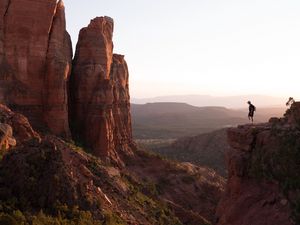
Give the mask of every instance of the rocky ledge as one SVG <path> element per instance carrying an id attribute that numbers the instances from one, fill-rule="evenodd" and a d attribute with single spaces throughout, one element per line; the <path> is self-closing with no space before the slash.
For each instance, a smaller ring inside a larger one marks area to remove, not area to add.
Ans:
<path id="1" fill-rule="evenodd" d="M 228 179 L 226 191 L 218 207 L 217 214 L 218 225 L 284 225 L 299 224 L 300 220 L 300 213 L 299 209 L 300 203 L 300 141 L 300 102 L 295 102 L 282 119 L 274 118 L 270 119 L 269 123 L 239 126 L 228 130 L 228 141 L 231 147 L 226 156 L 228 171 Z"/>

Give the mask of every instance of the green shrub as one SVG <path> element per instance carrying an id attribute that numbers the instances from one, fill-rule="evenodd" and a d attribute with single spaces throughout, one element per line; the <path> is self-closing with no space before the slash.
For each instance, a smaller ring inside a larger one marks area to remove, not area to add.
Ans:
<path id="1" fill-rule="evenodd" d="M 103 225 L 125 225 L 128 224 L 119 217 L 119 216 L 114 213 L 110 212 L 107 212 L 103 215 L 105 215 L 105 221 Z"/>
<path id="2" fill-rule="evenodd" d="M 91 213 L 87 211 L 80 210 L 76 207 L 71 208 L 65 205 L 61 205 L 57 207 L 57 213 L 53 215 L 46 214 L 41 210 L 38 214 L 34 214 L 29 212 L 24 213 L 19 210 L 13 210 L 6 206 L 1 208 L 0 217 L 0 224 L 3 225 L 102 225 L 103 222 L 94 219 Z M 6 208 L 6 213 L 1 209 Z"/>
<path id="3" fill-rule="evenodd" d="M 17 221 L 13 218 L 13 216 L 6 214 L 2 214 L 0 217 L 0 224 L 3 225 L 19 225 Z"/>

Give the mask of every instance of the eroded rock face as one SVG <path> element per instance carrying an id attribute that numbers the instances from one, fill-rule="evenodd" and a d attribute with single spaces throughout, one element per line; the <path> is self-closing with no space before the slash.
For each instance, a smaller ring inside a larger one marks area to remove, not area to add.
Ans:
<path id="1" fill-rule="evenodd" d="M 88 27 L 84 28 L 80 31 L 78 44 L 77 44 L 72 73 L 70 80 L 70 121 L 74 138 L 90 148 L 91 148 L 94 154 L 117 162 L 121 162 L 118 151 L 121 150 L 126 153 L 130 152 L 129 146 L 132 140 L 131 122 L 129 106 L 128 73 L 127 65 L 122 55 L 113 55 L 113 44 L 112 40 L 113 30 L 113 20 L 108 17 L 98 17 L 91 21 Z"/>
<path id="2" fill-rule="evenodd" d="M 69 35 L 67 33 L 65 27 L 64 7 L 62 1 L 51 0 L 47 1 L 41 0 L 3 0 L 0 5 L 0 101 L 13 109 L 26 115 L 35 127 L 43 128 L 48 127 L 54 134 L 67 136 L 69 132 L 68 126 L 67 93 L 66 85 L 71 65 L 71 47 Z"/>
<path id="3" fill-rule="evenodd" d="M 218 225 L 249 225 L 253 224 L 258 225 L 287 225 L 298 224 L 300 220 L 300 216 L 295 207 L 300 198 L 298 181 L 300 168 L 298 161 L 299 156 L 300 136 L 299 127 L 289 118 L 297 118 L 300 107 L 299 103 L 295 103 L 291 108 L 292 109 L 286 118 L 278 119 L 272 119 L 270 123 L 240 126 L 236 128 L 232 128 L 228 130 L 228 141 L 231 147 L 227 154 L 228 181 L 226 191 L 222 199 L 219 204 L 217 212 Z"/>

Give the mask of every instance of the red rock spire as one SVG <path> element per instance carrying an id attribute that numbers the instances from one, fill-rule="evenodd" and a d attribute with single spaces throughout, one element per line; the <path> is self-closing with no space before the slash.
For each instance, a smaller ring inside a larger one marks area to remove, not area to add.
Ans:
<path id="1" fill-rule="evenodd" d="M 80 32 L 73 65 L 73 70 L 70 82 L 70 92 L 71 98 L 70 110 L 72 131 L 74 138 L 82 142 L 87 146 L 90 147 L 95 155 L 121 163 L 119 155 L 120 152 L 128 153 L 130 148 L 128 147 L 132 141 L 128 83 L 128 68 L 123 56 L 119 55 L 113 55 L 113 44 L 112 40 L 113 32 L 113 20 L 108 17 L 98 17 L 90 21 L 89 27 L 83 28 Z"/>

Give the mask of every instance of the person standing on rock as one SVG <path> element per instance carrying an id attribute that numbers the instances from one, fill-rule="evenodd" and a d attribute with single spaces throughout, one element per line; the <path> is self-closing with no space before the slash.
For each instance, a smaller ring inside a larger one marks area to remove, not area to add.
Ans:
<path id="1" fill-rule="evenodd" d="M 254 111 L 256 111 L 256 107 L 249 101 L 247 103 L 249 104 L 249 108 L 248 119 L 251 120 L 252 124 L 253 122 Z"/>

